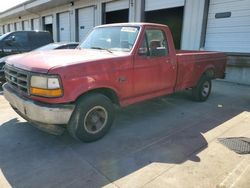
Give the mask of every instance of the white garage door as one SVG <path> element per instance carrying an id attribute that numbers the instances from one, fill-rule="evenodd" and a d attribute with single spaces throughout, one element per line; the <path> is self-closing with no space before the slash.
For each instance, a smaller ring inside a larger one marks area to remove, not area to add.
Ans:
<path id="1" fill-rule="evenodd" d="M 185 0 L 166 0 L 168 1 L 164 0 L 146 0 L 145 3 L 145 11 L 151 11 L 156 10 L 169 8 L 180 7 L 185 5 Z"/>
<path id="2" fill-rule="evenodd" d="M 129 0 L 118 0 L 120 1 L 109 2 L 111 3 L 106 3 L 106 12 L 116 11 L 119 10 L 128 9 L 129 7 Z"/>
<path id="3" fill-rule="evenodd" d="M 53 17 L 51 16 L 45 16 L 44 19 L 44 23 L 45 25 L 49 24 L 53 24 Z"/>
<path id="4" fill-rule="evenodd" d="M 39 30 L 40 28 L 39 24 L 40 25 L 39 19 L 37 18 L 38 19 L 33 19 L 33 30 Z"/>
<path id="5" fill-rule="evenodd" d="M 59 40 L 63 42 L 67 42 L 70 41 L 70 36 L 71 34 L 70 29 L 71 31 L 70 24 L 70 16 L 69 12 L 64 12 L 66 13 L 60 13 L 59 16 Z"/>
<path id="6" fill-rule="evenodd" d="M 236 0 L 232 1 L 222 0 L 211 0 L 210 2 L 208 18 L 207 27 L 205 47 L 206 50 L 212 50 L 228 52 L 239 52 L 243 53 L 245 52 L 250 53 L 250 0 L 240 0 L 242 1 Z"/>
<path id="7" fill-rule="evenodd" d="M 86 36 L 92 29 L 95 25 L 95 18 L 94 7 L 90 7 L 86 8 L 83 8 L 78 10 L 78 27 L 79 37 L 79 41 L 82 41 Z"/>
<path id="8" fill-rule="evenodd" d="M 11 33 L 13 31 L 15 31 L 14 23 L 11 23 L 10 25 L 10 29 Z"/>
<path id="9" fill-rule="evenodd" d="M 1 35 L 4 34 L 3 30 L 3 26 L 0 26 L 0 33 Z"/>
<path id="10" fill-rule="evenodd" d="M 22 30 L 22 26 L 21 22 L 14 23 L 16 24 L 16 29 L 17 31 L 21 31 Z"/>
<path id="11" fill-rule="evenodd" d="M 29 22 L 30 21 L 27 20 L 23 21 L 23 26 L 24 30 L 30 30 L 30 27 Z"/>
<path id="12" fill-rule="evenodd" d="M 9 32 L 8 25 L 4 25 L 4 29 L 5 33 Z"/>

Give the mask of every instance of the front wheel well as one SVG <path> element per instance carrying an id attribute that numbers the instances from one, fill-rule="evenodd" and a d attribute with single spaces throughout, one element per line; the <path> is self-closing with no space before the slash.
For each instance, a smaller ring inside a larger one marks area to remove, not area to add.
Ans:
<path id="1" fill-rule="evenodd" d="M 92 94 L 93 93 L 97 93 L 102 94 L 111 100 L 113 104 L 120 106 L 119 100 L 118 96 L 115 91 L 109 88 L 99 88 L 91 90 L 90 90 L 84 93 L 77 98 L 78 101 L 79 99 L 79 98 L 83 97 L 83 96 Z"/>

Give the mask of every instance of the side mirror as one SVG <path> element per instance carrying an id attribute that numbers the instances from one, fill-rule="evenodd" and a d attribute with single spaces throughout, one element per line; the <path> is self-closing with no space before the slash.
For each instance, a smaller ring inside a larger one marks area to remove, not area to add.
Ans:
<path id="1" fill-rule="evenodd" d="M 141 56 L 147 56 L 148 54 L 147 48 L 139 48 L 138 55 Z"/>

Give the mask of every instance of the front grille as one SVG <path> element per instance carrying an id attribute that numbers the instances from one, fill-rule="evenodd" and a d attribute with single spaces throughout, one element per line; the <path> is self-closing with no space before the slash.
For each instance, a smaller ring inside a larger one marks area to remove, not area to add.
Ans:
<path id="1" fill-rule="evenodd" d="M 29 73 L 26 71 L 16 68 L 7 65 L 6 64 L 4 68 L 6 80 L 8 83 L 9 84 L 16 89 L 27 94 L 28 94 Z"/>

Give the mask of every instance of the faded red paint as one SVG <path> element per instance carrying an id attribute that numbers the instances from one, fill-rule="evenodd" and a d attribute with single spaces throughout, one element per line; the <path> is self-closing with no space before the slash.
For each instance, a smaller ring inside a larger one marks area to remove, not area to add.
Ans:
<path id="1" fill-rule="evenodd" d="M 203 73 L 209 69 L 213 69 L 215 73 L 216 78 L 223 78 L 226 64 L 226 57 L 224 53 L 200 51 L 176 51 L 174 45 L 171 33 L 168 27 L 163 25 L 142 23 L 134 25 L 142 27 L 138 39 L 133 49 L 130 53 L 110 53 L 106 51 L 82 49 L 76 50 L 62 50 L 47 52 L 34 52 L 16 56 L 10 59 L 8 63 L 20 68 L 36 72 L 48 74 L 56 74 L 60 75 L 64 91 L 64 95 L 59 98 L 47 98 L 32 96 L 28 96 L 34 100 L 46 103 L 74 103 L 78 97 L 91 90 L 101 88 L 107 88 L 111 89 L 117 94 L 121 106 L 125 106 L 145 100 L 164 95 L 195 86 Z M 153 58 L 139 56 L 138 53 L 139 46 L 143 39 L 143 35 L 146 28 L 155 28 L 163 30 L 167 38 L 169 49 L 169 56 Z M 119 24 L 122 25 L 130 25 L 128 24 Z"/>

